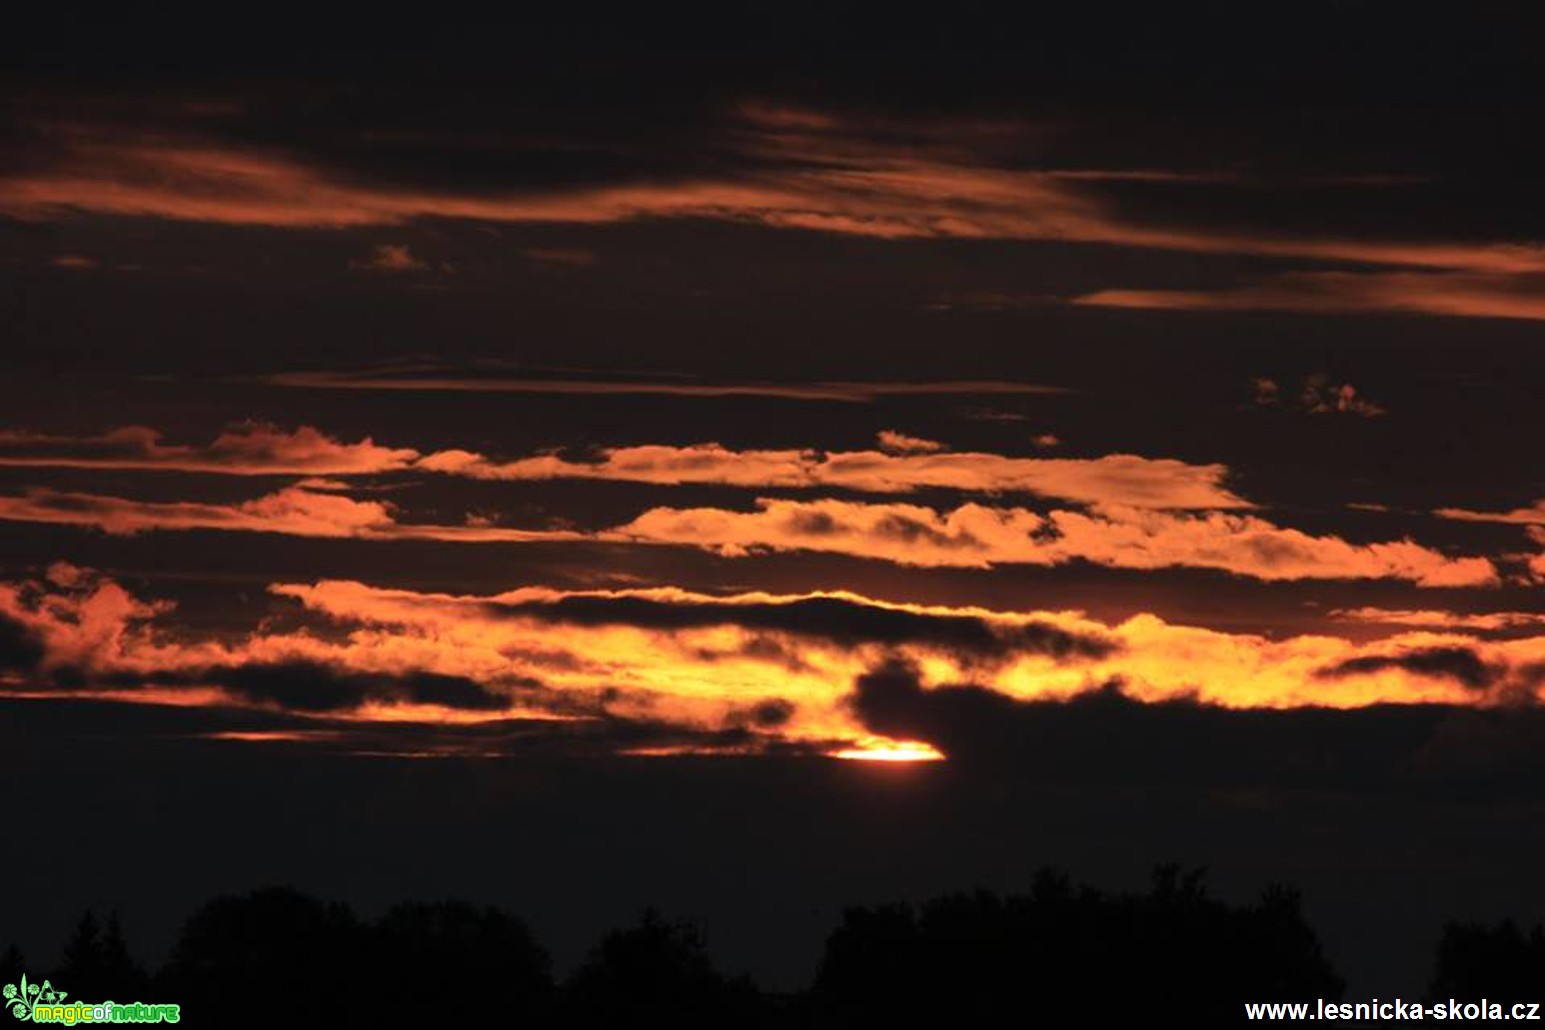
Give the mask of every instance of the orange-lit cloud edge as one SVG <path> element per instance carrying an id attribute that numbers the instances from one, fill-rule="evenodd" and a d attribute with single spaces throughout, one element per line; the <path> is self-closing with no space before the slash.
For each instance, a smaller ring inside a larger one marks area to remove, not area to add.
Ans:
<path id="1" fill-rule="evenodd" d="M 670 727 L 684 739 L 660 746 L 621 741 L 615 750 L 641 754 L 689 751 L 752 753 L 801 745 L 841 757 L 932 758 L 933 742 L 889 739 L 866 726 L 852 704 L 855 682 L 888 662 L 915 667 L 925 691 L 966 683 L 1020 702 L 1062 702 L 1116 685 L 1133 703 L 1181 703 L 1233 709 L 1355 708 L 1391 704 L 1434 704 L 1479 707 L 1537 703 L 1545 680 L 1545 635 L 1489 640 L 1453 625 L 1437 630 L 1406 628 L 1360 643 L 1334 635 L 1301 635 L 1280 639 L 1171 623 L 1149 612 L 1110 625 L 1075 611 L 1013 612 L 884 602 L 852 593 L 708 595 L 671 587 L 608 591 L 566 591 L 530 586 L 487 596 L 428 593 L 335 580 L 273 584 L 272 594 L 329 629 L 261 629 L 224 638 L 200 636 L 176 625 L 173 605 L 138 598 L 104 575 L 60 563 L 35 580 L 0 584 L 0 621 L 37 647 L 31 667 L 3 675 L 6 694 L 34 698 L 84 697 L 156 705 L 285 712 L 303 724 L 282 738 L 306 740 L 305 722 L 315 720 L 320 737 L 369 731 L 374 748 L 397 727 L 470 727 L 545 720 L 555 727 L 620 721 Z M 341 704 L 302 691 L 311 681 L 374 685 Z M 377 685 L 433 685 L 441 700 Z M 400 745 L 421 752 L 424 738 L 414 734 Z"/>

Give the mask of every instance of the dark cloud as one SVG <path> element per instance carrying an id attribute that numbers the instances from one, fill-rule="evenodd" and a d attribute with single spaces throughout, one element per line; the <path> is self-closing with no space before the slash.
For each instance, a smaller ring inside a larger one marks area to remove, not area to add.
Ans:
<path id="1" fill-rule="evenodd" d="M 4 615 L 0 615 L 0 672 L 27 672 L 36 668 L 45 655 L 45 646 L 27 626 Z"/>
<path id="2" fill-rule="evenodd" d="M 496 711 L 509 707 L 508 699 L 470 678 L 420 671 L 397 674 L 349 671 L 318 662 L 298 660 L 196 669 L 92 674 L 75 668 L 56 669 L 51 681 L 60 689 L 80 689 L 95 686 L 130 688 L 146 686 L 179 687 L 218 686 L 251 703 L 273 705 L 288 712 L 317 714 L 339 713 L 354 710 L 368 702 L 427 704 L 468 711 Z M 514 685 L 529 690 L 539 685 L 524 679 Z"/>
<path id="3" fill-rule="evenodd" d="M 317 663 L 293 662 L 275 664 L 238 666 L 209 678 L 250 701 L 276 704 L 291 711 L 326 712 L 354 709 L 369 701 L 410 702 L 470 710 L 495 710 L 507 707 L 506 701 L 480 684 L 466 678 L 419 672 L 401 676 L 348 672 Z"/>
<path id="4" fill-rule="evenodd" d="M 780 699 L 768 699 L 747 708 L 736 723 L 720 728 L 694 728 L 659 720 L 615 716 L 599 710 L 570 719 L 493 718 L 467 723 L 407 720 L 384 723 L 347 718 L 351 705 L 362 695 L 356 686 L 330 683 L 325 671 L 271 667 L 243 676 L 256 701 L 279 697 L 278 707 L 151 705 L 65 695 L 50 699 L 0 697 L 0 746 L 7 746 L 7 737 L 33 730 L 47 739 L 112 737 L 123 742 L 149 741 L 304 750 L 308 753 L 411 758 L 560 758 L 592 760 L 619 755 L 753 754 L 762 756 L 815 757 L 840 745 L 835 741 L 792 742 L 772 739 L 757 731 L 775 727 L 792 715 L 792 706 Z M 436 704 L 448 701 L 431 687 Z"/>
<path id="5" fill-rule="evenodd" d="M 758 661 L 778 664 L 792 672 L 808 672 L 812 668 L 801 654 L 797 644 L 780 635 L 759 633 L 746 639 L 742 645 L 727 652 L 704 648 L 695 649 L 693 654 L 703 660 L 712 661 L 728 657 L 749 658 Z"/>
<path id="6" fill-rule="evenodd" d="M 950 768 L 990 769 L 992 774 L 1043 782 L 1157 783 L 1235 788 L 1311 789 L 1417 789 L 1434 779 L 1494 792 L 1500 779 L 1516 775 L 1538 783 L 1545 774 L 1545 714 L 1537 707 L 1466 708 L 1442 705 L 1378 705 L 1356 709 L 1234 710 L 1187 702 L 1143 703 L 1125 697 L 1118 682 L 1063 702 L 1019 701 L 971 684 L 925 687 L 919 669 L 907 662 L 889 660 L 856 679 L 849 706 L 875 733 L 930 742 L 948 755 Z"/>
<path id="7" fill-rule="evenodd" d="M 949 758 L 979 756 L 987 750 L 1004 756 L 1032 742 L 1024 736 L 1024 725 L 1017 717 L 1026 707 L 1001 693 L 973 685 L 957 685 L 924 690 L 919 668 L 904 660 L 891 660 L 858 677 L 850 703 L 854 712 L 869 729 L 892 737 L 925 740 L 941 748 Z"/>
<path id="8" fill-rule="evenodd" d="M 785 725 L 795 713 L 795 704 L 780 698 L 769 698 L 754 705 L 745 713 L 746 717 L 753 726 L 770 729 Z"/>
<path id="9" fill-rule="evenodd" d="M 848 646 L 864 644 L 933 646 L 947 651 L 964 660 L 1000 661 L 1018 654 L 1046 655 L 1062 660 L 1095 659 L 1109 655 L 1118 647 L 1113 641 L 1040 623 L 1014 624 L 997 623 L 973 616 L 924 612 L 862 604 L 837 597 L 812 597 L 784 603 L 757 603 L 711 604 L 659 601 L 643 597 L 574 595 L 551 602 L 493 605 L 494 610 L 555 623 L 585 626 L 626 625 L 647 629 L 670 631 L 717 626 L 731 626 L 817 638 Z"/>
<path id="10" fill-rule="evenodd" d="M 1414 650 L 1400 654 L 1387 656 L 1365 656 L 1349 659 L 1321 670 L 1317 673 L 1320 677 L 1334 679 L 1357 675 L 1365 675 L 1396 669 L 1427 676 L 1452 679 L 1473 690 L 1484 690 L 1501 682 L 1506 671 L 1503 667 L 1486 662 L 1474 651 L 1465 647 L 1434 647 Z"/>

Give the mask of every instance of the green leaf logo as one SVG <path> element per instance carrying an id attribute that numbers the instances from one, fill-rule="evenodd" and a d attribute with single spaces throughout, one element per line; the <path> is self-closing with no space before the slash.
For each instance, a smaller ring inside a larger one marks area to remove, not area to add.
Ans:
<path id="1" fill-rule="evenodd" d="M 4 986 L 3 991 L 6 1006 L 11 1012 L 14 1017 L 20 1020 L 26 1020 L 31 1017 L 33 1006 L 31 999 L 37 992 L 36 986 L 28 984 L 25 974 L 22 975 L 19 986 L 15 984 L 8 984 Z"/>
<path id="2" fill-rule="evenodd" d="M 62 1003 L 68 992 L 53 989 L 50 981 L 45 980 L 41 984 L 29 983 L 24 973 L 19 984 L 7 984 L 3 988 L 4 1004 L 15 1018 L 26 1021 L 32 1017 L 38 1004 L 50 1005 Z"/>

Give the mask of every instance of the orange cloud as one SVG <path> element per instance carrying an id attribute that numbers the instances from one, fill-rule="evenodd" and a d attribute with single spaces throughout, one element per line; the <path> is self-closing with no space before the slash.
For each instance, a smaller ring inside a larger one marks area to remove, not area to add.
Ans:
<path id="1" fill-rule="evenodd" d="M 1283 274 L 1254 285 L 1220 290 L 1148 290 L 1106 289 L 1074 298 L 1075 305 L 1172 310 L 1232 311 L 1276 310 L 1321 313 L 1342 313 L 1370 311 L 1528 320 L 1545 319 L 1545 278 L 1540 267 L 1507 268 L 1461 265 L 1477 270 L 1461 272 L 1438 271 L 1361 273 L 1339 272 L 1299 272 Z"/>
<path id="2" fill-rule="evenodd" d="M 617 480 L 658 484 L 714 484 L 748 487 L 826 487 L 878 493 L 903 493 L 931 487 L 985 493 L 1028 492 L 1089 504 L 1111 503 L 1154 508 L 1246 508 L 1252 505 L 1222 485 L 1229 471 L 1222 465 L 1193 465 L 1181 461 L 1117 454 L 1088 459 L 1020 458 L 988 453 L 943 451 L 940 445 L 892 435 L 888 447 L 873 451 L 733 450 L 712 442 L 682 447 L 650 445 L 603 449 L 597 461 L 571 461 L 551 454 L 499 463 L 473 452 L 453 450 L 430 453 L 415 464 L 421 470 L 489 480 L 532 480 L 570 478 Z"/>
<path id="3" fill-rule="evenodd" d="M 351 263 L 351 267 L 361 270 L 386 273 L 398 273 L 427 270 L 429 266 L 426 262 L 413 255 L 407 244 L 380 244 L 373 248 L 368 257 Z"/>
<path id="4" fill-rule="evenodd" d="M 396 521 L 391 505 L 295 487 L 289 487 L 253 500 L 231 504 L 187 502 L 151 502 L 118 497 L 34 488 L 19 496 L 0 496 L 0 520 L 76 525 L 94 528 L 117 536 L 154 531 L 207 530 L 270 533 L 307 537 L 383 540 L 419 539 L 452 542 L 525 542 L 579 539 L 579 534 L 560 531 L 527 531 L 479 524 L 449 525 L 403 524 Z"/>
<path id="5" fill-rule="evenodd" d="M 356 443 L 343 443 L 307 425 L 290 432 L 266 423 L 251 422 L 229 428 L 207 446 L 166 445 L 160 432 L 144 426 L 127 426 L 94 436 L 75 436 L 0 429 L 0 466 L 146 469 L 243 475 L 351 475 L 405 470 L 420 454 L 415 449 L 379 447 L 368 437 Z"/>
<path id="6" fill-rule="evenodd" d="M 938 238 L 1054 240 L 1205 253 L 1236 253 L 1503 274 L 1545 272 L 1545 251 L 1534 245 L 1509 243 L 1384 242 L 1355 238 L 1323 238 L 1144 224 L 1128 217 L 1099 191 L 1105 179 L 1153 178 L 1154 171 L 1002 168 L 958 126 L 921 145 L 893 143 L 842 120 L 793 127 L 786 121 L 769 122 L 747 109 L 742 112 L 742 172 L 556 191 L 465 193 L 361 182 L 289 154 L 226 147 L 194 138 L 117 136 L 86 126 L 54 127 L 53 163 L 43 168 L 26 162 L 0 178 L 0 213 L 27 219 L 55 218 L 74 212 L 297 228 L 395 225 L 426 217 L 505 222 L 611 223 L 649 218 L 700 218 L 891 239 Z"/>
<path id="7" fill-rule="evenodd" d="M 499 463 L 475 452 L 452 449 L 424 455 L 414 449 L 378 447 L 370 438 L 346 444 L 305 425 L 291 433 L 267 424 L 249 423 L 227 431 L 206 447 L 166 445 L 152 428 L 129 426 L 96 436 L 76 437 L 14 430 L 0 432 L 0 466 L 114 468 L 258 475 L 294 474 L 321 477 L 417 470 L 487 480 L 599 479 L 664 485 L 707 484 L 748 487 L 832 488 L 881 493 L 904 493 L 932 487 L 982 493 L 1029 492 L 1087 504 L 1107 503 L 1159 508 L 1243 508 L 1252 506 L 1224 486 L 1228 468 L 1122 454 L 1083 459 L 1025 458 L 978 452 L 949 452 L 943 444 L 887 430 L 878 435 L 878 450 L 842 451 L 793 450 L 734 450 L 712 442 L 685 446 L 649 445 L 602 449 L 594 460 L 574 461 L 547 454 Z M 324 478 L 307 485 L 323 486 Z"/>
<path id="8" fill-rule="evenodd" d="M 97 259 L 83 255 L 66 253 L 54 256 L 49 262 L 53 267 L 78 271 L 91 270 L 99 267 L 100 263 Z"/>
<path id="9" fill-rule="evenodd" d="M 1530 526 L 1545 526 L 1545 498 L 1529 506 L 1502 512 L 1493 512 L 1454 508 L 1444 508 L 1438 509 L 1433 513 L 1442 518 L 1462 521 L 1503 523 Z"/>
<path id="10" fill-rule="evenodd" d="M 0 466 L 140 469 L 254 475 L 342 476 L 416 470 L 487 480 L 599 479 L 664 485 L 709 484 L 747 487 L 836 488 L 866 492 L 901 493 L 934 487 L 984 493 L 1029 492 L 1089 504 L 1111 503 L 1160 508 L 1243 508 L 1251 505 L 1225 487 L 1227 467 L 1119 454 L 1083 459 L 1022 458 L 981 452 L 948 452 L 942 444 L 886 430 L 879 434 L 877 450 L 823 452 L 815 450 L 735 450 L 713 443 L 680 446 L 648 445 L 603 449 L 595 460 L 574 461 L 547 454 L 500 463 L 474 452 L 452 449 L 424 455 L 414 449 L 377 446 L 371 438 L 347 444 L 305 425 L 292 432 L 262 423 L 247 423 L 224 432 L 209 446 L 165 445 L 156 430 L 132 425 L 95 436 L 76 437 L 16 430 L 0 431 Z M 322 489 L 323 478 L 308 484 Z"/>
<path id="11" fill-rule="evenodd" d="M 654 508 L 607 535 L 616 539 L 700 547 L 733 557 L 759 551 L 824 551 L 909 565 L 984 568 L 1002 564 L 1054 565 L 1080 560 L 1121 568 L 1152 569 L 1183 566 L 1216 569 L 1264 580 L 1396 578 L 1427 587 L 1495 586 L 1498 572 L 1489 560 L 1477 557 L 1452 558 L 1408 540 L 1357 545 L 1333 536 L 1314 536 L 1252 516 L 1218 512 L 1188 515 L 1106 504 L 1093 513 L 1054 510 L 1044 515 L 1029 510 L 968 504 L 943 512 L 917 505 L 856 503 L 836 500 L 800 501 L 763 498 L 754 510 Z"/>
<path id="12" fill-rule="evenodd" d="M 892 430 L 882 430 L 877 436 L 877 443 L 881 451 L 896 455 L 934 453 L 948 449 L 945 444 L 912 436 Z"/>
<path id="13" fill-rule="evenodd" d="M 167 645 L 149 629 L 151 621 L 174 610 L 170 603 L 141 601 L 113 580 L 64 562 L 50 566 L 38 580 L 27 582 L 0 582 L 0 625 L 8 620 L 36 643 L 34 664 L 41 668 L 146 669 L 182 665 L 191 653 L 189 648 Z M 191 650 L 212 658 L 219 649 L 194 646 Z"/>
<path id="14" fill-rule="evenodd" d="M 563 717 L 547 711 L 530 712 L 499 686 L 502 677 L 490 676 L 488 686 L 423 670 L 376 667 L 365 661 L 350 664 L 346 652 L 299 632 L 272 638 L 259 634 L 236 640 L 190 638 L 163 625 L 176 606 L 168 602 L 142 602 L 114 581 L 94 572 L 59 562 L 36 581 L 0 584 L 0 634 L 7 646 L 0 649 L 0 689 L 7 695 L 37 698 L 81 696 L 143 704 L 217 708 L 260 708 L 333 719 L 397 722 L 467 723 L 513 717 L 548 719 Z"/>

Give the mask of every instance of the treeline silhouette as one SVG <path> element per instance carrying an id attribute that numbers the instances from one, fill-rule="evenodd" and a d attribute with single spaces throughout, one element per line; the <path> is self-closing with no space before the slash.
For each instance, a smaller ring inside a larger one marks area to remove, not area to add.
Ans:
<path id="1" fill-rule="evenodd" d="M 647 910 L 635 925 L 608 933 L 568 977 L 555 978 L 548 954 L 517 917 L 495 908 L 458 901 L 398 904 L 376 921 L 285 887 L 210 900 L 189 918 L 164 966 L 152 972 L 135 963 L 116 917 L 82 916 L 54 969 L 33 968 L 14 944 L 0 955 L 0 984 L 47 978 L 78 1000 L 176 1002 L 193 1024 L 256 1028 L 299 1016 L 352 1027 L 392 1020 L 473 1020 L 485 1025 L 596 1027 L 656 1019 L 674 1027 L 865 1027 L 889 1020 L 959 1020 L 1014 1015 L 1035 1019 L 1122 1019 L 1177 1012 L 1193 1023 L 1238 1021 L 1244 1001 L 1339 1000 L 1344 989 L 1291 889 L 1272 885 L 1251 904 L 1231 905 L 1208 896 L 1202 872 L 1162 866 L 1145 894 L 1117 894 L 1075 884 L 1063 873 L 1042 870 L 1025 896 L 1004 896 L 982 891 L 941 896 L 923 903 L 849 908 L 829 936 L 813 983 L 803 992 L 776 995 L 716 968 L 697 929 Z M 1428 990 L 1431 998 L 1530 998 L 1545 967 L 1545 930 L 1451 923 L 1444 929 Z"/>

